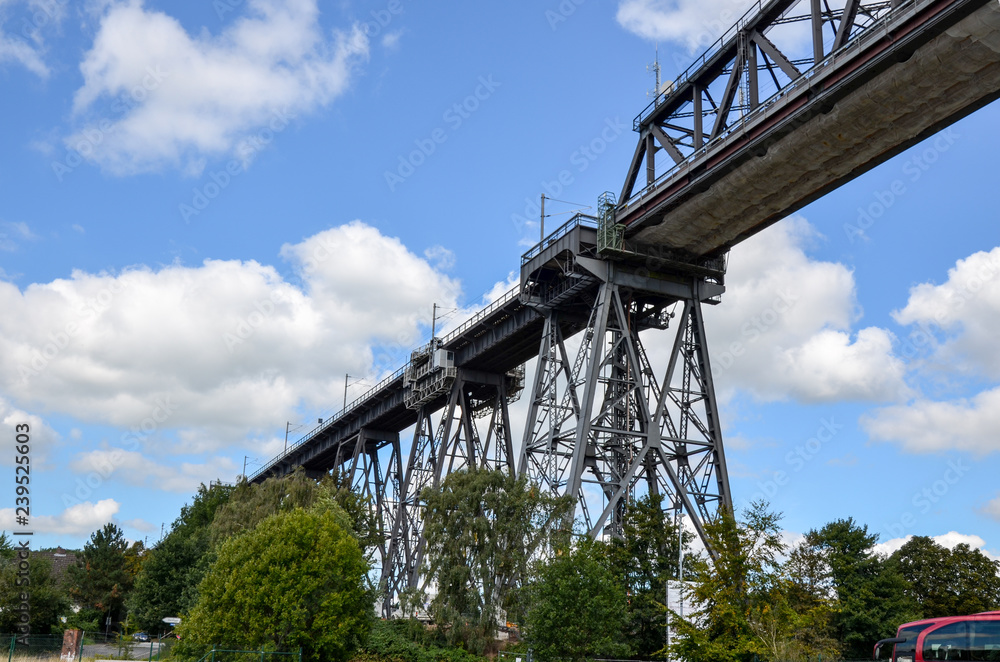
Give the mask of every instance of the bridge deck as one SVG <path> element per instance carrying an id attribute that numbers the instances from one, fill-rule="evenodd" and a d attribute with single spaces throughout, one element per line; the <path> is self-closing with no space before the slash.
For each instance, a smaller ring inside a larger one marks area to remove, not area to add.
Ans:
<path id="1" fill-rule="evenodd" d="M 617 221 L 626 225 L 629 242 L 676 250 L 682 258 L 715 255 L 829 191 L 1000 96 L 1000 5 L 994 0 L 913 0 L 903 4 L 818 64 L 727 131 L 617 208 Z M 283 475 L 298 467 L 327 472 L 363 429 L 384 432 L 387 439 L 414 424 L 418 415 L 404 403 L 404 367 L 400 369 L 267 463 L 249 479 L 258 482 L 272 475 Z M 536 355 L 543 322 L 540 312 L 522 302 L 518 286 L 439 341 L 442 347 L 455 352 L 455 366 L 465 370 L 502 375 Z M 558 272 L 566 243 L 581 240 L 570 232 L 596 234 L 588 220 L 562 227 L 524 257 L 527 262 L 544 262 Z M 582 281 L 571 291 L 559 292 L 560 323 L 567 338 L 586 322 L 574 317 L 574 302 L 586 311 L 591 284 Z M 444 405 L 444 395 L 427 404 L 432 409 Z M 533 269 L 522 266 L 522 283 Z"/>
<path id="2" fill-rule="evenodd" d="M 619 206 L 617 221 L 627 225 L 627 239 L 643 244 L 667 246 L 697 256 L 718 254 L 1000 96 L 1000 5 L 993 0 L 917 0 L 896 9 L 840 49 L 833 53 L 713 141 Z"/>
<path id="3" fill-rule="evenodd" d="M 259 482 L 270 476 L 284 475 L 299 466 L 311 471 L 327 471 L 334 467 L 342 445 L 351 444 L 362 429 L 386 432 L 386 438 L 413 425 L 417 419 L 417 412 L 406 407 L 404 399 L 404 366 L 395 371 L 336 415 L 325 421 L 282 452 L 268 461 L 255 473 L 248 477 L 251 482 Z M 455 352 L 455 365 L 469 373 L 503 374 L 518 367 L 537 354 L 539 338 L 544 321 L 539 312 L 521 302 L 519 286 L 510 290 L 458 327 L 439 339 L 439 346 Z M 561 324 L 566 335 L 573 335 L 586 320 L 569 314 Z M 566 230 L 592 225 L 591 219 L 579 215 L 554 234 L 564 238 Z M 445 405 L 445 394 L 427 404 L 431 412 Z M 539 247 L 543 249 L 559 247 L 559 239 L 550 237 Z M 544 249 L 540 255 L 535 255 L 533 261 L 545 261 L 550 257 Z"/>

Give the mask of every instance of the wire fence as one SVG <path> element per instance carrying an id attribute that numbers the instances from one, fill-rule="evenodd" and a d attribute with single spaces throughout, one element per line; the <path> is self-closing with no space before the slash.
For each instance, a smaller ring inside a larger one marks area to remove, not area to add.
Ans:
<path id="1" fill-rule="evenodd" d="M 55 662 L 59 660 L 63 662 L 84 662 L 100 660 L 144 660 L 148 662 L 159 661 L 165 657 L 176 640 L 168 639 L 161 642 L 155 640 L 139 641 L 127 636 L 112 635 L 108 636 L 101 633 L 82 633 L 82 636 L 64 638 L 64 634 L 48 635 L 32 635 L 0 634 L 0 662 Z"/>

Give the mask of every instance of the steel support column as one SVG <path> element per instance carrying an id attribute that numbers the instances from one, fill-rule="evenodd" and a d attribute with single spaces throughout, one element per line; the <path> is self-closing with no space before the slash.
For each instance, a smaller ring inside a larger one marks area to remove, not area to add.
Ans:
<path id="1" fill-rule="evenodd" d="M 523 386 L 523 368 L 500 375 L 458 369 L 456 378 L 449 388 L 443 409 L 440 404 L 428 403 L 420 408 L 403 485 L 388 545 L 380 583 L 382 595 L 381 612 L 384 617 L 391 617 L 398 608 L 399 595 L 407 589 L 420 587 L 420 570 L 426 541 L 423 534 L 423 489 L 436 487 L 447 474 L 473 467 L 514 472 L 511 429 L 508 404 L 518 397 Z"/>
<path id="2" fill-rule="evenodd" d="M 732 508 L 721 433 L 701 310 L 703 295 L 700 279 L 691 279 L 684 296 L 673 305 L 682 311 L 672 322 L 675 333 L 672 351 L 662 373 L 653 372 L 639 333 L 662 334 L 671 318 L 662 308 L 649 315 L 650 297 L 616 281 L 614 265 L 608 263 L 606 280 L 601 284 L 585 330 L 577 336 L 580 345 L 572 362 L 557 323 L 558 313 L 552 310 L 546 319 L 519 465 L 520 472 L 557 494 L 571 494 L 578 498 L 578 526 L 592 537 L 620 534 L 631 503 L 648 492 L 664 495 L 664 510 L 682 508 L 704 540 L 704 523 L 714 517 L 720 508 Z"/>

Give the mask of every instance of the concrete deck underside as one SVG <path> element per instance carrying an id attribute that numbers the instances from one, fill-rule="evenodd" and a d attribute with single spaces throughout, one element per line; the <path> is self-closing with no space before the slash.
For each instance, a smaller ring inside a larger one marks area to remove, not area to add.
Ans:
<path id="1" fill-rule="evenodd" d="M 643 228 L 629 237 L 642 243 L 669 246 L 699 256 L 719 252 L 763 229 L 847 181 L 878 165 L 903 149 L 1000 96 L 1000 3 L 993 0 L 922 46 L 906 61 L 900 62 L 839 100 L 827 114 L 816 113 L 810 120 L 768 146 L 766 154 L 745 159 L 702 192 L 688 196 L 666 214 L 661 223 Z"/>

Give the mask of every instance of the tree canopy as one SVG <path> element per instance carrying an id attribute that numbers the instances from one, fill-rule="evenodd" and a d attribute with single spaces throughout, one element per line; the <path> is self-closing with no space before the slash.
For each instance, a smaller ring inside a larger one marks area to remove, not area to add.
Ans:
<path id="1" fill-rule="evenodd" d="M 212 556 L 210 552 L 210 526 L 219 508 L 230 499 L 234 487 L 216 483 L 209 486 L 201 485 L 191 504 L 186 504 L 165 538 L 149 551 L 135 582 L 134 589 L 128 600 L 129 610 L 137 627 L 154 633 L 163 628 L 162 618 L 187 614 L 197 601 L 197 588 L 209 566 Z"/>
<path id="2" fill-rule="evenodd" d="M 875 641 L 894 635 L 899 624 L 922 617 L 919 604 L 907 594 L 907 582 L 896 567 L 883 561 L 874 551 L 877 535 L 868 533 L 867 526 L 857 524 L 851 517 L 829 523 L 819 530 L 812 530 L 806 534 L 806 542 L 822 554 L 829 567 L 834 591 L 837 597 L 837 610 L 834 620 L 834 630 L 845 658 L 860 659 L 869 657 Z"/>
<path id="3" fill-rule="evenodd" d="M 373 617 L 373 595 L 367 590 L 365 580 L 368 568 L 357 540 L 343 524 L 347 517 L 336 505 L 306 509 L 300 508 L 273 514 L 249 530 L 225 540 L 218 549 L 218 555 L 199 587 L 199 599 L 188 619 L 177 628 L 182 637 L 178 653 L 197 657 L 216 644 L 223 648 L 295 651 L 301 646 L 306 661 L 344 662 L 366 636 Z"/>
<path id="4" fill-rule="evenodd" d="M 676 656 L 708 662 L 748 662 L 755 656 L 773 659 L 786 636 L 788 606 L 784 596 L 780 557 L 784 551 L 779 528 L 780 515 L 769 512 L 764 503 L 754 503 L 739 521 L 732 513 L 724 512 L 713 522 L 706 523 L 706 531 L 716 555 L 712 563 L 702 561 L 696 565 L 691 597 L 699 608 L 687 618 L 676 617 L 672 620 L 678 634 L 670 647 Z"/>
<path id="5" fill-rule="evenodd" d="M 93 533 L 84 548 L 76 566 L 68 568 L 71 584 L 70 595 L 82 608 L 100 613 L 100 623 L 109 618 L 114 622 L 122 620 L 125 601 L 132 588 L 135 576 L 136 561 L 128 556 L 137 556 L 139 543 L 134 543 L 131 550 L 122 530 L 113 523 L 108 523 L 101 529 Z"/>
<path id="6" fill-rule="evenodd" d="M 524 619 L 525 638 L 533 647 L 537 658 L 543 662 L 555 659 L 581 660 L 600 656 L 623 657 L 629 655 L 629 647 L 622 637 L 628 620 L 625 587 L 611 567 L 607 548 L 603 543 L 582 539 L 573 545 L 560 549 L 538 568 L 534 578 L 527 588 L 528 607 Z"/>
<path id="7" fill-rule="evenodd" d="M 905 593 L 919 605 L 924 618 L 961 614 L 969 614 L 996 609 L 1000 604 L 1000 563 L 989 558 L 979 550 L 970 548 L 968 544 L 960 543 L 953 549 L 949 549 L 924 536 L 914 536 L 890 557 L 890 561 L 906 581 Z"/>
<path id="8" fill-rule="evenodd" d="M 555 498 L 523 478 L 517 480 L 507 472 L 474 469 L 450 474 L 437 489 L 425 490 L 424 532 L 427 542 L 425 557 L 428 580 L 434 582 L 437 592 L 431 604 L 436 623 L 447 629 L 452 639 L 461 639 L 467 644 L 480 647 L 483 639 L 494 635 L 501 612 L 516 609 L 512 593 L 527 577 L 530 561 L 535 552 L 548 544 L 556 526 L 572 508 L 572 500 Z"/>
<path id="9" fill-rule="evenodd" d="M 665 600 L 667 582 L 677 580 L 681 538 L 677 527 L 664 511 L 662 495 L 647 494 L 629 505 L 621 536 L 612 538 L 608 546 L 611 567 L 628 594 L 627 621 L 624 634 L 630 645 L 632 655 L 644 659 L 651 657 L 663 648 L 665 636 Z M 693 558 L 689 546 L 691 534 L 684 532 L 683 539 L 686 557 Z"/>

